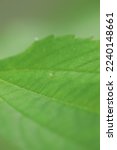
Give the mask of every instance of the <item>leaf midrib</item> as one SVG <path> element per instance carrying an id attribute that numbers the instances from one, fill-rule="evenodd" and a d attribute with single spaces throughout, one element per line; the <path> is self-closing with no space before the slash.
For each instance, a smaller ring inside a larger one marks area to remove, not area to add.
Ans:
<path id="1" fill-rule="evenodd" d="M 78 73 L 81 74 L 79 73 L 84 74 L 82 73 L 87 74 L 98 74 L 101 72 L 95 71 L 77 71 L 76 69 L 76 71 L 73 69 L 56 69 L 52 70 L 54 69 L 45 68 L 41 69 L 42 68 L 32 68 L 26 69 L 28 68 L 24 69 L 26 68 L 19 68 L 17 69 L 9 69 L 3 70 L 1 71 L 0 69 L 0 73 L 2 73 L 6 72 L 4 73 L 9 72 L 20 72 L 27 71 L 25 72 L 36 71 L 50 72 L 51 72 L 55 73 L 60 72 L 66 73 L 64 72 L 71 73 Z"/>
<path id="2" fill-rule="evenodd" d="M 79 110 L 89 112 L 94 114 L 99 115 L 99 113 L 94 111 L 90 111 L 86 108 L 79 106 L 78 106 L 68 103 L 60 101 L 59 101 L 56 99 L 52 97 L 50 97 L 46 95 L 39 93 L 31 89 L 29 89 L 25 87 L 17 85 L 11 82 L 1 78 L 0 76 L 0 80 L 9 84 L 11 84 L 11 85 L 21 89 L 24 89 L 25 90 L 33 93 L 41 96 L 47 97 L 50 102 L 49 98 L 50 99 L 54 102 L 59 103 L 57 104 L 61 104 L 67 107 L 70 107 L 76 109 L 81 109 Z"/>

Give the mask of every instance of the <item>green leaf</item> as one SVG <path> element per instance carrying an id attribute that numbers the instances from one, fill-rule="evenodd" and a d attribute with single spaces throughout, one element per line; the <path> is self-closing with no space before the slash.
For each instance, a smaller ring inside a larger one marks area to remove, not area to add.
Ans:
<path id="1" fill-rule="evenodd" d="M 73 36 L 58 37 L 50 36 L 40 41 L 36 41 L 28 50 L 21 54 L 10 58 L 5 59 L 0 61 L 0 137 L 12 145 L 14 145 L 19 150 L 90 150 L 99 150 L 99 94 L 99 41 L 95 41 L 90 39 L 78 39 Z M 4 150 L 1 146 L 0 149 Z"/>

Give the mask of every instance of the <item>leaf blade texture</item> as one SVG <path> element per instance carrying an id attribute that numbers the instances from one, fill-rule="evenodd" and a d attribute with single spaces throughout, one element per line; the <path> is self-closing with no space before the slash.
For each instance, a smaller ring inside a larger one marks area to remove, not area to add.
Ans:
<path id="1" fill-rule="evenodd" d="M 94 41 L 90 39 L 79 39 L 72 36 L 56 37 L 50 36 L 42 40 L 34 42 L 31 47 L 21 54 L 16 56 L 5 59 L 0 61 L 0 129 L 1 127 L 0 137 L 15 146 L 20 150 L 56 150 L 99 150 L 99 79 L 99 41 Z"/>

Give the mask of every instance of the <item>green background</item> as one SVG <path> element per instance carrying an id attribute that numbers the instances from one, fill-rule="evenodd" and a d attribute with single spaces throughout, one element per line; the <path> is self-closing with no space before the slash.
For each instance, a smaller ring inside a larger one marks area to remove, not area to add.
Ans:
<path id="1" fill-rule="evenodd" d="M 0 0 L 0 58 L 8 57 L 8 56 L 16 54 L 24 50 L 29 46 L 32 44 L 35 39 L 40 39 L 47 36 L 51 34 L 58 35 L 70 34 L 74 34 L 79 37 L 84 38 L 90 38 L 99 39 L 99 9 L 100 3 L 99 5 L 99 0 Z"/>

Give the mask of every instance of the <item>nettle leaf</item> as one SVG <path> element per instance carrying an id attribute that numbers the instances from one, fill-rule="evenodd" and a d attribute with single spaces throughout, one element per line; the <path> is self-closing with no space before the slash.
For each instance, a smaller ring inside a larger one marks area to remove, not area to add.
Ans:
<path id="1" fill-rule="evenodd" d="M 12 146 L 16 150 L 80 150 L 99 150 L 99 94 L 99 41 L 88 39 L 78 39 L 73 36 L 56 37 L 50 36 L 45 39 L 35 42 L 28 50 L 21 54 L 10 58 L 5 59 L 0 61 L 0 139 L 5 143 Z M 4 150 L 1 145 L 0 149 Z"/>

